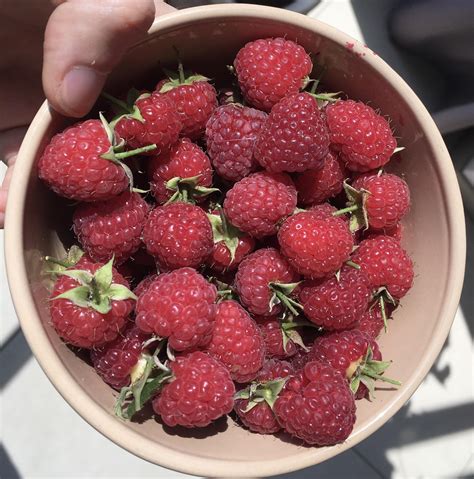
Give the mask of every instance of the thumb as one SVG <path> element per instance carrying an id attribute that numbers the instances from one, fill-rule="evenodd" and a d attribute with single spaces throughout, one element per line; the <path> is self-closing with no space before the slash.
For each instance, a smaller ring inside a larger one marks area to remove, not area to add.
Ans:
<path id="1" fill-rule="evenodd" d="M 70 0 L 60 4 L 53 12 L 46 27 L 44 45 L 43 85 L 46 96 L 53 108 L 65 115 L 79 117 L 88 113 L 103 88 L 107 76 L 130 46 L 144 38 L 155 17 L 155 5 L 153 0 Z M 156 2 L 161 14 L 164 10 L 163 4 Z"/>

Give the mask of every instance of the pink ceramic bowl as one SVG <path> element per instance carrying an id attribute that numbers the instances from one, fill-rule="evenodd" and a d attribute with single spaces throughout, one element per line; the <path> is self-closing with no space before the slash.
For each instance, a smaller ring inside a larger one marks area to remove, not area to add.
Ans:
<path id="1" fill-rule="evenodd" d="M 296 40 L 311 52 L 319 52 L 318 61 L 328 67 L 324 78 L 332 91 L 343 90 L 351 97 L 371 104 L 390 117 L 400 144 L 406 147 L 399 162 L 392 163 L 389 168 L 404 175 L 412 191 L 413 206 L 405 222 L 404 245 L 414 260 L 416 272 L 415 285 L 398 310 L 387 334 L 382 336 L 380 343 L 385 358 L 394 360 L 389 376 L 400 379 L 404 385 L 397 390 L 380 389 L 374 402 L 359 401 L 354 431 L 345 443 L 332 447 L 303 447 L 284 439 L 253 434 L 235 425 L 232 420 L 220 421 L 214 429 L 180 435 L 165 429 L 152 419 L 139 423 L 124 423 L 114 417 L 112 409 L 115 393 L 101 381 L 91 368 L 63 344 L 49 325 L 46 284 L 41 274 L 41 257 L 47 254 L 57 256 L 64 252 L 70 213 L 64 209 L 61 201 L 38 181 L 34 165 L 50 137 L 65 125 L 66 120 L 52 113 L 45 102 L 31 125 L 21 148 L 12 182 L 6 218 L 6 260 L 11 291 L 24 333 L 37 359 L 53 384 L 74 409 L 95 428 L 116 443 L 142 458 L 169 468 L 196 475 L 230 477 L 265 476 L 292 471 L 316 464 L 347 450 L 371 434 L 391 418 L 416 390 L 435 360 L 448 334 L 458 303 L 462 284 L 465 256 L 465 235 L 462 203 L 453 166 L 440 134 L 424 106 L 402 79 L 374 52 L 336 29 L 304 16 L 271 8 L 240 5 L 223 5 L 188 9 L 159 18 L 154 24 L 146 41 L 136 46 L 112 75 L 108 89 L 114 91 L 114 85 L 125 86 L 156 74 L 157 60 L 173 65 L 177 46 L 185 63 L 200 67 L 204 73 L 213 72 L 213 65 L 230 64 L 235 54 L 247 41 L 261 37 L 280 36 Z"/>

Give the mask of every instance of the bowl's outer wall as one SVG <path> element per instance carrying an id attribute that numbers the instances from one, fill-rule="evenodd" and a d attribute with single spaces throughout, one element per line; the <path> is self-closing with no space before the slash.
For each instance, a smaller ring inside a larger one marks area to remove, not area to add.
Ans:
<path id="1" fill-rule="evenodd" d="M 182 432 L 178 434 L 151 420 L 141 423 L 122 424 L 111 416 L 114 394 L 98 377 L 87 363 L 81 360 L 59 340 L 49 324 L 47 305 L 47 281 L 41 274 L 41 257 L 47 254 L 59 256 L 72 240 L 68 229 L 72 208 L 56 197 L 39 182 L 31 166 L 52 134 L 65 124 L 63 118 L 52 115 L 44 105 L 32 124 L 19 156 L 7 213 L 6 245 L 8 274 L 15 305 L 27 338 L 38 360 L 56 387 L 81 415 L 102 433 L 129 450 L 151 461 L 180 471 L 211 476 L 262 476 L 286 472 L 318 463 L 350 447 L 378 428 L 403 405 L 424 377 L 438 353 L 448 333 L 459 297 L 463 274 L 465 247 L 462 205 L 453 169 L 441 138 L 425 109 L 407 86 L 369 49 L 328 26 L 301 16 L 267 8 L 249 7 L 232 8 L 228 6 L 192 9 L 168 16 L 156 21 L 149 39 L 132 50 L 111 77 L 108 87 L 112 92 L 141 78 L 151 86 L 159 79 L 158 61 L 167 66 L 173 65 L 177 47 L 184 62 L 221 81 L 226 75 L 222 65 L 231 64 L 236 52 L 246 41 L 267 36 L 283 36 L 296 40 L 315 55 L 319 64 L 328 66 L 323 81 L 331 91 L 343 90 L 352 98 L 367 102 L 388 116 L 401 146 L 407 147 L 391 164 L 389 169 L 402 174 L 410 186 L 413 205 L 405 223 L 404 244 L 415 263 L 415 284 L 390 323 L 388 334 L 382 336 L 380 343 L 385 358 L 394 360 L 388 374 L 404 383 L 398 391 L 382 388 L 373 402 L 358 401 L 356 428 L 346 443 L 330 448 L 307 448 L 281 439 L 253 434 L 235 425 L 232 420 L 220 420 L 212 431 Z"/>

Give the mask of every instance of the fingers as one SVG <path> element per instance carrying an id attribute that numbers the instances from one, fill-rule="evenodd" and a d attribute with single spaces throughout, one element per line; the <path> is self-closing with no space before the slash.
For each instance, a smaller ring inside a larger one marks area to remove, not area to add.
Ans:
<path id="1" fill-rule="evenodd" d="M 155 7 L 153 0 L 70 0 L 59 5 L 50 17 L 45 34 L 44 50 L 43 83 L 45 93 L 52 106 L 58 111 L 69 116 L 79 117 L 84 115 L 90 110 L 104 85 L 107 75 L 120 60 L 122 56 L 130 46 L 144 38 L 154 19 Z"/>

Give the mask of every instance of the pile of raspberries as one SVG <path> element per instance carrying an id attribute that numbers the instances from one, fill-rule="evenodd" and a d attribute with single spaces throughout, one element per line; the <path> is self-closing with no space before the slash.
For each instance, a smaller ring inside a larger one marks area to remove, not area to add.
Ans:
<path id="1" fill-rule="evenodd" d="M 160 81 L 152 92 L 132 91 L 125 102 L 106 95 L 117 111 L 76 123 L 53 137 L 38 161 L 38 176 L 58 195 L 72 201 L 72 228 L 80 246 L 73 246 L 65 259 L 45 258 L 55 283 L 50 298 L 51 322 L 61 339 L 72 347 L 90 351 L 90 362 L 102 379 L 118 391 L 115 412 L 120 418 L 133 420 L 134 414 L 150 401 L 158 422 L 171 427 L 205 427 L 226 414 L 254 433 L 269 434 L 282 430 L 307 444 L 325 446 L 342 442 L 351 434 L 356 418 L 355 400 L 373 397 L 375 380 L 400 385 L 383 374 L 390 363 L 384 361 L 376 341 L 401 298 L 412 288 L 413 263 L 401 245 L 403 217 L 410 208 L 410 192 L 404 179 L 382 169 L 399 150 L 387 119 L 369 105 L 331 93 L 315 93 L 319 82 L 308 77 L 314 68 L 310 57 L 300 45 L 280 37 L 251 41 L 238 52 L 230 68 L 235 86 L 217 92 L 208 78 L 197 74 L 187 75 L 180 64 L 178 73 Z"/>

